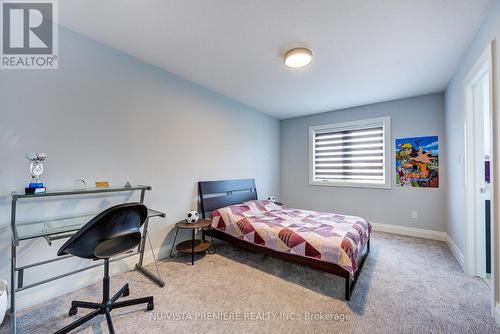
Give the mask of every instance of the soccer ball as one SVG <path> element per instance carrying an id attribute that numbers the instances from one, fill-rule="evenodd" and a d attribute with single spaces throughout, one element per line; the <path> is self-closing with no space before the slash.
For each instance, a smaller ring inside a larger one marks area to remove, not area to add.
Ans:
<path id="1" fill-rule="evenodd" d="M 275 197 L 274 196 L 270 196 L 266 199 L 269 199 L 267 200 L 273 203 L 275 202 Z"/>
<path id="2" fill-rule="evenodd" d="M 185 217 L 186 222 L 189 223 L 195 223 L 197 222 L 199 218 L 199 214 L 197 211 L 193 210 L 186 212 Z"/>

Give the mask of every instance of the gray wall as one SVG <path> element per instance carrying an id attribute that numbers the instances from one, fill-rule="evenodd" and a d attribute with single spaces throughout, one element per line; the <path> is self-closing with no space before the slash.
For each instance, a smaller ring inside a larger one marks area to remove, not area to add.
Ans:
<path id="1" fill-rule="evenodd" d="M 10 236 L 8 227 L 10 214 L 10 191 L 22 191 L 29 179 L 28 163 L 23 153 L 40 151 L 48 154 L 43 179 L 49 189 L 71 188 L 75 179 L 82 178 L 91 184 L 98 180 L 107 180 L 113 185 L 123 185 L 126 181 L 154 186 L 153 190 L 146 198 L 146 204 L 153 208 L 167 211 L 167 219 L 152 221 L 151 234 L 154 247 L 168 246 L 172 236 L 171 230 L 175 222 L 182 218 L 186 210 L 196 207 L 196 181 L 205 180 L 255 177 L 260 196 L 279 195 L 279 121 L 113 49 L 61 27 L 60 34 L 60 70 L 0 71 L 0 156 L 0 227 L 0 278 L 7 279 L 9 274 Z M 76 211 L 85 212 L 137 197 L 119 196 L 104 196 L 94 200 L 66 201 L 50 201 L 49 205 L 42 206 L 33 204 L 21 205 L 21 219 L 43 216 L 57 216 Z M 68 285 L 60 281 L 29 292 L 31 302 L 39 301 L 86 283 L 87 276 L 75 276 Z M 24 242 L 21 252 L 21 264 L 54 255 L 62 240 L 50 248 L 44 241 Z M 44 271 L 26 272 L 27 281 L 60 273 L 64 270 L 81 266 L 81 261 L 68 260 L 49 267 Z M 92 279 L 99 280 L 99 271 Z"/>
<path id="2" fill-rule="evenodd" d="M 462 252 L 464 252 L 465 240 L 464 183 L 465 173 L 463 161 L 464 157 L 464 122 L 465 116 L 464 105 L 465 97 L 462 83 L 465 77 L 490 41 L 497 39 L 496 56 L 496 60 L 497 96 L 500 97 L 500 87 L 498 80 L 500 76 L 500 54 L 498 51 L 498 44 L 500 41 L 500 3 L 498 0 L 491 9 L 488 16 L 482 26 L 475 39 L 464 56 L 451 81 L 446 92 L 446 139 L 449 144 L 448 156 L 450 162 L 448 170 L 449 179 L 454 181 L 448 184 L 448 198 L 447 203 L 448 217 L 447 232 Z M 494 140 L 498 141 L 498 137 Z"/>
<path id="3" fill-rule="evenodd" d="M 393 184 L 390 190 L 379 189 L 312 186 L 308 184 L 308 130 L 310 126 L 386 116 L 391 116 L 392 138 L 392 147 L 391 157 L 394 157 L 394 138 L 428 135 L 439 135 L 440 151 L 446 153 L 444 137 L 444 94 L 435 94 L 370 105 L 281 121 L 281 181 L 280 188 L 281 198 L 288 206 L 363 216 L 372 222 L 407 226 L 431 230 L 444 231 L 446 226 L 445 193 L 446 186 L 445 161 L 444 156 L 440 156 L 440 189 L 401 188 L 396 186 L 393 178 Z M 411 210 L 418 210 L 418 219 L 411 219 Z M 396 172 L 392 158 L 392 176 Z"/>

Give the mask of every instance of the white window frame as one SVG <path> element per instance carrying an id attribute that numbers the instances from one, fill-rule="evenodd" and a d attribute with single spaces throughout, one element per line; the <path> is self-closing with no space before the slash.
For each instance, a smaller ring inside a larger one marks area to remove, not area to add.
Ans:
<path id="1" fill-rule="evenodd" d="M 315 126 L 309 127 L 309 185 L 329 186 L 338 187 L 373 188 L 382 189 L 391 189 L 392 185 L 392 167 L 391 163 L 392 159 L 391 140 L 391 120 L 390 116 L 375 118 L 358 120 L 354 121 Z M 371 126 L 382 126 L 384 133 L 384 146 L 383 159 L 384 163 L 383 167 L 384 173 L 384 183 L 377 184 L 369 183 L 354 183 L 342 181 L 318 181 L 314 180 L 315 161 L 314 156 L 315 141 L 314 141 L 316 131 L 327 129 L 331 129 L 340 131 L 345 130 L 350 130 L 360 128 L 368 127 Z"/>

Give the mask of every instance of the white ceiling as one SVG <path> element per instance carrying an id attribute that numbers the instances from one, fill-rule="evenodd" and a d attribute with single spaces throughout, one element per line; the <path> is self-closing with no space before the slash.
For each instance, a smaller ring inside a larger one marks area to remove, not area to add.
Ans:
<path id="1" fill-rule="evenodd" d="M 231 98 L 281 119 L 411 96 L 443 91 L 486 14 L 489 7 L 490 0 L 210 0 L 72 0 L 59 2 L 60 22 L 67 27 Z M 312 65 L 299 70 L 290 70 L 283 65 L 282 54 L 292 46 L 309 46 L 314 54 Z"/>

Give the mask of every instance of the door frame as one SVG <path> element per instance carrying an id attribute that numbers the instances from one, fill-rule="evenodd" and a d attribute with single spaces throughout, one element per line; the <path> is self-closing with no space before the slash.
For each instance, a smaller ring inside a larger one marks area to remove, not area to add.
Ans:
<path id="1" fill-rule="evenodd" d="M 474 112 L 476 105 L 473 92 L 475 84 L 478 84 L 487 72 L 492 80 L 492 48 L 490 43 L 483 52 L 471 69 L 464 80 L 465 98 L 465 157 L 464 161 L 465 169 L 465 257 L 465 272 L 469 275 L 484 277 L 486 270 L 485 259 L 486 256 L 484 248 L 486 243 L 480 239 L 485 237 L 484 229 L 481 224 L 476 224 L 480 208 L 476 206 L 479 201 L 479 189 L 481 186 L 477 179 L 478 170 L 475 162 L 476 158 L 475 152 L 478 148 L 475 138 L 479 133 L 475 120 L 475 116 Z M 492 114 L 491 105 L 491 99 L 492 93 L 490 80 L 490 115 Z"/>
<path id="2" fill-rule="evenodd" d="M 499 318 L 494 315 L 500 314 L 496 309 L 499 304 L 499 267 L 496 252 L 500 249 L 497 235 L 499 231 L 499 224 L 497 220 L 499 216 L 498 206 L 495 202 L 499 195 L 499 177 L 497 160 L 499 155 L 499 146 L 496 139 L 499 133 L 499 119 L 496 108 L 496 92 L 494 55 L 495 47 L 495 41 L 491 41 L 487 46 L 464 79 L 463 84 L 465 94 L 465 156 L 464 160 L 465 174 L 465 201 L 464 205 L 465 215 L 465 244 L 464 265 L 466 274 L 474 276 L 481 275 L 485 269 L 485 263 L 478 260 L 478 254 L 485 254 L 483 247 L 484 243 L 477 242 L 481 236 L 483 230 L 479 224 L 475 224 L 476 214 L 475 207 L 480 187 L 476 182 L 476 168 L 474 161 L 475 136 L 474 115 L 473 86 L 484 76 L 485 71 L 489 71 L 490 106 L 492 143 L 492 152 L 490 160 L 491 181 L 491 279 L 493 284 L 492 295 L 492 314 L 498 322 Z"/>

